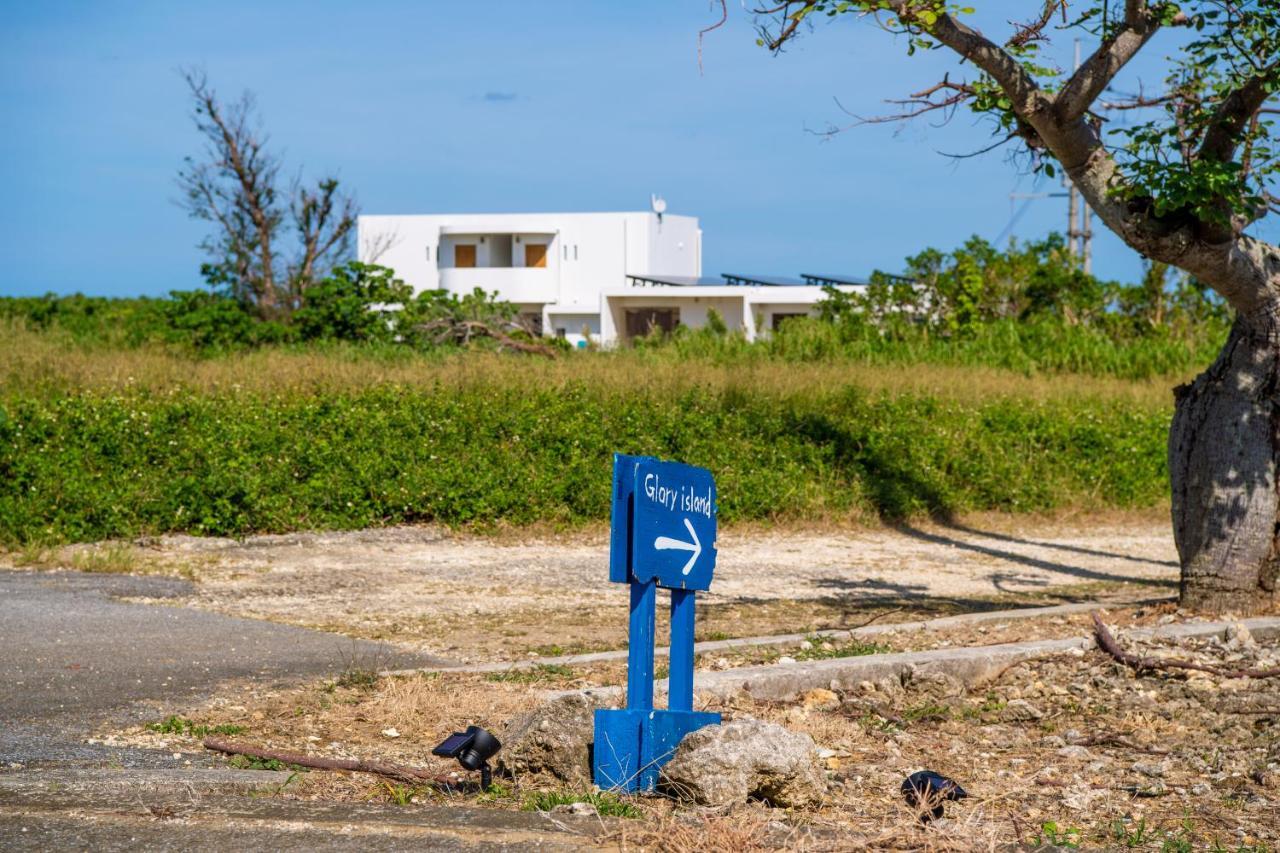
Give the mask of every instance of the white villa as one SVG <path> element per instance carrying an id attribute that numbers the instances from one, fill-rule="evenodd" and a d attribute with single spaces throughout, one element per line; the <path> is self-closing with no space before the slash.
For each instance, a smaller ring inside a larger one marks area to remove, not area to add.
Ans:
<path id="1" fill-rule="evenodd" d="M 440 288 L 461 295 L 480 288 L 516 305 L 530 326 L 544 335 L 561 337 L 582 348 L 590 341 L 607 346 L 644 334 L 655 327 L 671 330 L 678 324 L 697 329 L 706 323 L 709 309 L 715 308 L 730 329 L 742 330 L 750 340 L 767 333 L 786 317 L 815 313 L 824 283 L 855 291 L 866 283 L 853 278 L 805 275 L 798 280 L 727 274 L 715 280 L 702 277 L 702 232 L 696 217 L 661 214 L 662 202 L 655 199 L 655 212 L 359 216 L 358 225 L 359 260 L 389 267 L 416 291 Z"/>

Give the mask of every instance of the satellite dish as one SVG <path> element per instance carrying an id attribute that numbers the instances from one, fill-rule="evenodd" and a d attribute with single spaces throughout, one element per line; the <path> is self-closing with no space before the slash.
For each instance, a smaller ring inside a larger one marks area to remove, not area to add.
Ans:
<path id="1" fill-rule="evenodd" d="M 651 208 L 656 215 L 660 224 L 662 221 L 663 215 L 666 209 L 666 200 L 655 194 L 651 194 Z"/>

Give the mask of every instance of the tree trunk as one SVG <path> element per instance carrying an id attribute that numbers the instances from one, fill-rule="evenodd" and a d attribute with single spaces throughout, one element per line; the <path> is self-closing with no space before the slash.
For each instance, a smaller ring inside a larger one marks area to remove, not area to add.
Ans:
<path id="1" fill-rule="evenodd" d="M 1227 341 L 1215 362 L 1190 384 L 1178 387 L 1168 449 L 1174 536 L 1181 563 L 1180 600 L 1185 608 L 1215 612 L 1258 613 L 1274 607 L 1277 572 L 1280 567 L 1280 502 L 1277 495 L 1277 464 L 1280 459 L 1280 330 L 1274 317 L 1258 321 L 1237 318 Z"/>

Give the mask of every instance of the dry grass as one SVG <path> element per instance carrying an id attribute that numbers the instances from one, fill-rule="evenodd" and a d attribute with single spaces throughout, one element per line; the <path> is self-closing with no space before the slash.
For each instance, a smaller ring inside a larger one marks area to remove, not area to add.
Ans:
<path id="1" fill-rule="evenodd" d="M 35 544 L 13 551 L 0 550 L 0 568 L 17 568 L 44 571 L 74 571 L 103 574 L 160 575 L 196 580 L 200 569 L 211 562 L 209 558 L 199 555 L 176 557 L 133 543 L 117 541 L 100 542 L 54 547 Z"/>
<path id="2" fill-rule="evenodd" d="M 1040 400 L 1095 398 L 1131 402 L 1162 408 L 1171 406 L 1171 389 L 1183 376 L 1138 381 L 1075 375 L 1032 377 L 997 369 L 927 365 L 868 365 L 848 362 L 796 363 L 772 361 L 726 364 L 684 361 L 641 351 L 583 353 L 552 361 L 473 352 L 442 355 L 379 357 L 352 350 L 317 351 L 265 349 L 200 360 L 158 348 L 127 350 L 78 347 L 14 324 L 0 331 L 0 393 L 41 393 L 86 390 L 96 391 L 322 393 L 362 390 L 372 383 L 418 388 L 451 388 L 524 385 L 559 387 L 574 384 L 616 391 L 650 390 L 675 393 L 694 388 L 717 392 L 741 388 L 782 395 L 811 393 L 851 385 L 873 393 L 911 393 L 965 400 L 1013 397 Z"/>

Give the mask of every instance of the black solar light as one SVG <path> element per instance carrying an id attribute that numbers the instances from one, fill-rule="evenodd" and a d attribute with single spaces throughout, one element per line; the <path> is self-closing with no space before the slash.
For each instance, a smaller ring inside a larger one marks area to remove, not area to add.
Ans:
<path id="1" fill-rule="evenodd" d="M 454 732 L 440 744 L 432 750 L 432 754 L 449 758 L 456 758 L 463 768 L 470 771 L 480 770 L 482 790 L 487 791 L 491 784 L 491 770 L 487 762 L 501 750 L 501 743 L 496 737 L 479 726 L 471 725 L 462 733 Z"/>
<path id="2" fill-rule="evenodd" d="M 922 770 L 908 776 L 901 785 L 901 792 L 911 807 L 920 811 L 920 823 L 927 823 L 934 819 L 941 818 L 944 813 L 944 802 L 948 800 L 953 801 L 968 797 L 963 788 L 953 780 L 929 770 Z"/>

